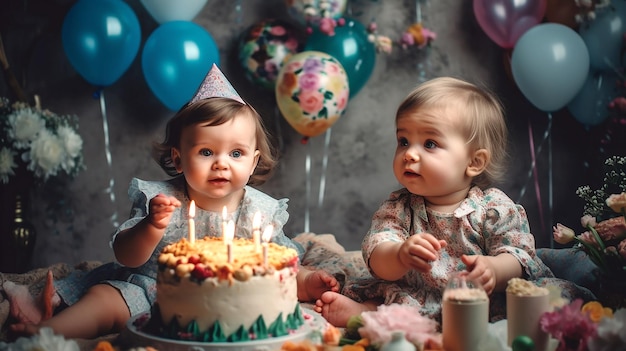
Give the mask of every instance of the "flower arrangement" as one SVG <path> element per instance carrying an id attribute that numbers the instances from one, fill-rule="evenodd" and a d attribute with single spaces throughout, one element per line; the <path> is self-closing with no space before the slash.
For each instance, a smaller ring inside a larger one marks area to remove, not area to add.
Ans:
<path id="1" fill-rule="evenodd" d="M 612 309 L 605 307 L 597 301 L 591 301 L 583 304 L 583 300 L 578 299 L 551 312 L 544 313 L 539 322 L 543 331 L 548 333 L 559 342 L 556 351 L 584 351 L 615 350 L 622 349 L 626 343 L 626 335 L 623 331 L 626 326 L 626 309 L 619 309 L 614 314 Z"/>
<path id="2" fill-rule="evenodd" d="M 584 250 L 592 261 L 606 277 L 622 280 L 626 277 L 626 157 L 618 156 L 612 156 L 605 161 L 606 171 L 603 186 L 595 191 L 588 186 L 582 186 L 578 188 L 577 195 L 586 201 L 581 222 L 586 231 L 578 235 L 571 229 L 559 223 L 553 228 L 553 236 L 556 243 L 567 244 L 573 241 L 577 243 L 576 247 Z"/>
<path id="3" fill-rule="evenodd" d="M 0 97 L 0 132 L 0 183 L 8 184 L 12 178 L 27 175 L 37 182 L 44 183 L 53 177 L 63 175 L 74 176 L 84 168 L 82 151 L 83 141 L 78 132 L 78 117 L 68 115 L 58 115 L 48 110 L 43 110 L 39 107 L 38 98 L 35 108 L 22 102 L 9 103 L 8 99 Z"/>

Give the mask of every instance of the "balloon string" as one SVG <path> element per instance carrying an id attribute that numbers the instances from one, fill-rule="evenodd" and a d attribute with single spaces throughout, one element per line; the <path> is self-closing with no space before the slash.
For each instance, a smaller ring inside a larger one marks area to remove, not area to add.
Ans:
<path id="1" fill-rule="evenodd" d="M 238 0 L 236 3 L 235 7 L 236 11 L 236 22 L 237 24 L 241 24 L 243 19 L 243 13 L 242 4 L 242 0 Z"/>
<path id="2" fill-rule="evenodd" d="M 416 0 L 416 23 L 422 23 L 422 17 L 421 4 L 421 0 Z"/>
<path id="3" fill-rule="evenodd" d="M 542 204 L 541 195 L 538 177 L 538 174 L 536 166 L 536 156 L 534 146 L 534 141 L 533 134 L 532 125 L 529 120 L 528 129 L 530 149 L 532 161 L 532 169 L 534 180 L 535 194 L 536 196 L 539 213 L 540 218 L 541 228 L 545 228 L 545 221 L 544 221 Z"/>
<path id="4" fill-rule="evenodd" d="M 319 196 L 318 201 L 318 208 L 323 206 L 325 190 L 326 177 L 326 173 L 328 162 L 328 153 L 331 136 L 331 128 L 328 128 L 325 135 L 324 149 L 322 163 L 322 168 L 320 180 Z"/>
<path id="5" fill-rule="evenodd" d="M 106 110 L 106 105 L 105 101 L 104 90 L 102 89 L 98 92 L 99 98 L 103 124 L 104 141 L 105 149 L 105 154 L 107 163 L 111 177 L 109 181 L 109 185 L 105 192 L 109 194 L 112 205 L 113 203 L 114 212 L 110 218 L 113 226 L 117 228 L 119 226 L 117 212 L 115 204 L 114 179 L 112 175 L 113 173 L 112 164 L 112 160 L 110 148 L 109 135 L 108 120 Z"/>
<path id="6" fill-rule="evenodd" d="M 527 173 L 527 179 L 524 186 L 522 188 L 519 196 L 516 203 L 520 203 L 525 194 L 527 189 L 528 183 L 531 179 L 533 175 L 533 172 L 536 166 L 536 161 L 535 156 L 540 154 L 543 148 L 544 143 L 545 143 L 550 132 L 551 124 L 551 120 L 549 120 L 549 125 L 544 133 L 543 138 L 535 154 L 534 149 L 534 143 L 532 135 L 528 136 L 530 137 L 531 159 L 532 157 L 531 167 Z M 529 133 L 532 134 L 532 126 L 529 119 L 528 126 Z"/>
<path id="7" fill-rule="evenodd" d="M 553 204 L 553 170 L 552 147 L 552 139 L 551 134 L 552 118 L 552 114 L 548 112 L 548 176 L 548 187 L 549 191 L 548 212 L 548 217 L 549 225 L 552 226 Z M 550 248 L 554 248 L 554 243 L 553 236 L 549 226 L 547 232 L 550 239 Z"/>
<path id="8" fill-rule="evenodd" d="M 307 143 L 307 152 L 305 162 L 306 183 L 305 198 L 306 202 L 305 206 L 304 223 L 304 232 L 308 233 L 310 229 L 310 209 L 309 207 L 311 195 L 311 148 L 310 143 Z"/>

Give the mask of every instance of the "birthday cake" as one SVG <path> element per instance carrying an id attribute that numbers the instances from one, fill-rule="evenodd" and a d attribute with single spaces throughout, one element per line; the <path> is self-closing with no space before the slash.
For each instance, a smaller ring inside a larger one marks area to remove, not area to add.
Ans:
<path id="1" fill-rule="evenodd" d="M 227 244 L 220 238 L 205 237 L 192 243 L 186 239 L 166 246 L 159 256 L 157 278 L 157 300 L 151 311 L 151 319 L 146 325 L 149 330 L 165 338 L 206 342 L 234 342 L 264 339 L 287 335 L 305 323 L 297 298 L 297 287 L 296 276 L 298 264 L 298 256 L 295 250 L 272 243 L 259 244 L 247 239 L 234 239 Z"/>

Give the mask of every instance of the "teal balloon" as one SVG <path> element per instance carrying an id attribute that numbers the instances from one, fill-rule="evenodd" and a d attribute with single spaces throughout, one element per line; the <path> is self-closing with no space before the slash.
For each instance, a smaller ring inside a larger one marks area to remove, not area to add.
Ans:
<path id="1" fill-rule="evenodd" d="M 586 126 L 594 126 L 599 124 L 606 120 L 609 116 L 609 110 L 608 105 L 613 99 L 619 96 L 619 90 L 617 87 L 617 77 L 615 73 L 599 72 L 590 72 L 583 86 L 571 102 L 567 105 L 567 109 L 577 121 Z"/>
<path id="2" fill-rule="evenodd" d="M 170 110 L 177 111 L 192 98 L 204 78 L 213 64 L 219 65 L 219 52 L 217 44 L 210 34 L 202 27 L 190 21 L 169 21 L 157 27 L 147 39 L 142 52 L 142 67 L 145 80 L 153 93 Z"/>
<path id="3" fill-rule="evenodd" d="M 63 48 L 68 59 L 74 68 L 85 80 L 94 85 L 102 87 L 111 85 L 119 79 L 132 63 L 138 52 L 141 40 L 141 31 L 139 22 L 131 7 L 121 0 L 80 0 L 73 5 L 64 18 L 61 31 Z"/>
<path id="4" fill-rule="evenodd" d="M 578 33 L 565 25 L 554 23 L 544 23 L 531 28 L 520 37 L 513 50 L 511 61 L 511 68 L 514 80 L 525 97 L 534 105 L 542 111 L 551 112 L 561 109 L 573 99 L 586 81 L 590 65 L 589 53 L 583 40 Z"/>
<path id="5" fill-rule="evenodd" d="M 347 74 L 349 80 L 350 98 L 356 95 L 368 81 L 374 69 L 376 58 L 376 51 L 373 43 L 368 40 L 368 33 L 365 27 L 358 21 L 351 19 L 346 19 L 344 26 L 336 26 L 334 35 L 330 36 L 321 32 L 318 29 L 314 29 L 312 34 L 307 38 L 304 51 L 318 51 L 323 52 L 335 58 L 340 62 Z"/>
<path id="6" fill-rule="evenodd" d="M 623 0 L 611 1 L 612 6 L 608 6 L 595 11 L 597 17 L 592 21 L 585 23 L 580 26 L 579 32 L 584 41 L 587 46 L 590 56 L 590 65 L 592 70 L 609 71 L 613 72 L 622 66 L 622 49 L 624 41 L 624 35 L 626 32 L 626 1 Z"/>

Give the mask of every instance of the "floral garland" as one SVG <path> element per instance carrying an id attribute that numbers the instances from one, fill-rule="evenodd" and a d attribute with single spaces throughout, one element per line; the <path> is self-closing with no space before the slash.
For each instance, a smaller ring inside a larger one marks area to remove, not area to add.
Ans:
<path id="1" fill-rule="evenodd" d="M 0 183 L 8 184 L 13 177 L 20 177 L 19 171 L 25 171 L 36 181 L 44 183 L 51 178 L 64 174 L 72 177 L 85 168 L 82 153 L 83 141 L 78 132 L 78 117 L 68 115 L 58 115 L 48 110 L 42 110 L 38 104 L 34 107 L 22 102 L 9 103 L 8 99 L 0 97 L 0 159 Z"/>

